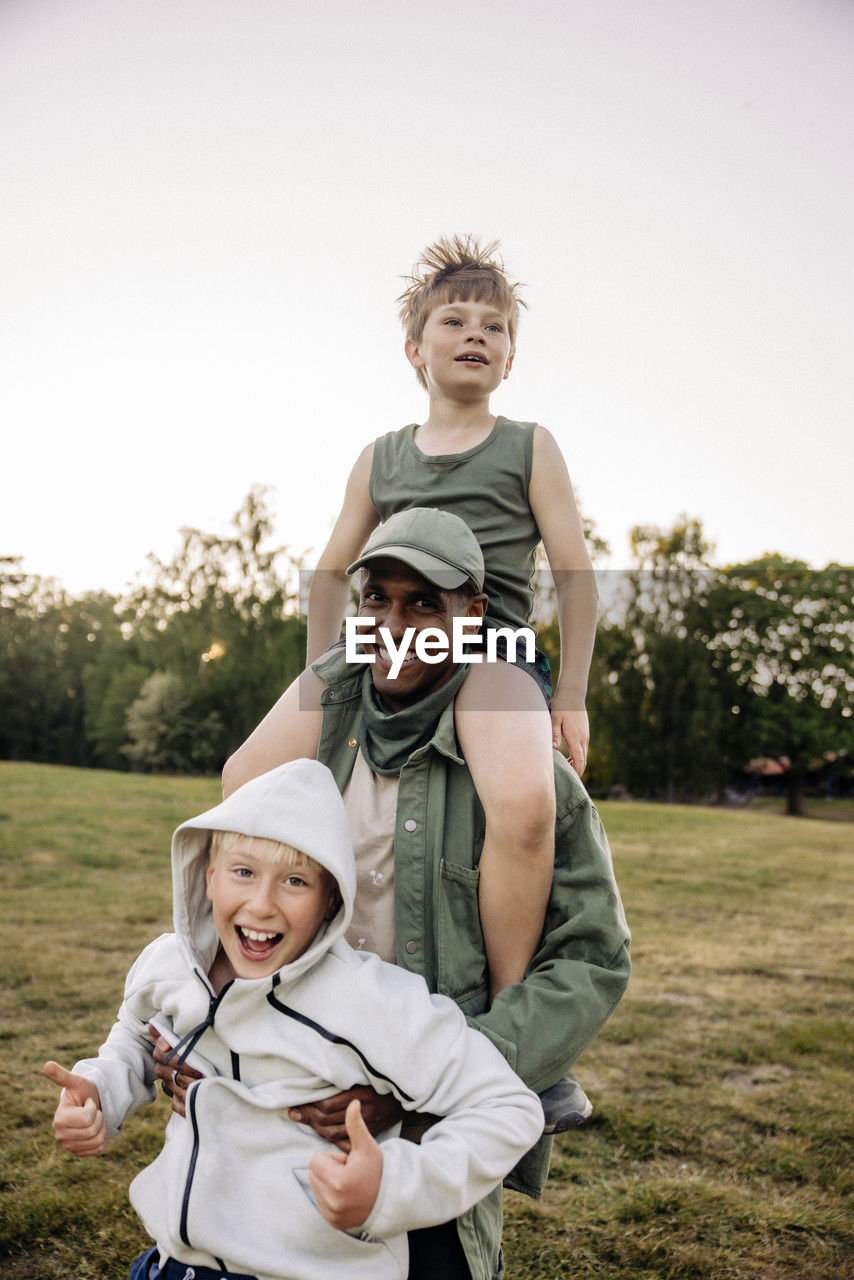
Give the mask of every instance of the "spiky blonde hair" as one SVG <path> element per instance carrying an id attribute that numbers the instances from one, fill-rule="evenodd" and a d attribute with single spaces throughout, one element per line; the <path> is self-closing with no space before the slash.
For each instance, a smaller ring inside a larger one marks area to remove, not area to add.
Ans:
<path id="1" fill-rule="evenodd" d="M 508 280 L 498 241 L 494 240 L 482 245 L 476 236 L 469 234 L 458 234 L 450 237 L 443 237 L 425 248 L 409 275 L 402 277 L 408 286 L 397 300 L 400 317 L 407 339 L 416 342 L 420 341 L 428 317 L 436 307 L 448 303 L 473 300 L 490 303 L 506 314 L 512 354 L 514 350 L 521 308 L 527 305 L 519 294 L 521 284 Z M 422 386 L 428 385 L 421 369 L 415 372 Z"/>

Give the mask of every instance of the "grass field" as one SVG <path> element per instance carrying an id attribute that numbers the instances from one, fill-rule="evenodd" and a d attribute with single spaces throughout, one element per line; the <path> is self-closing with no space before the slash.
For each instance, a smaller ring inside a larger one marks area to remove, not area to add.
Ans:
<path id="1" fill-rule="evenodd" d="M 634 940 L 631 990 L 601 1037 L 579 1063 L 578 1074 L 595 1103 L 590 1125 L 558 1140 L 547 1195 L 539 1204 L 508 1194 L 505 1239 L 508 1280 L 596 1277 L 625 1280 L 708 1277 L 712 1280 L 842 1280 L 853 1275 L 851 1126 L 852 826 L 761 812 L 602 804 Z M 0 937 L 0 1117 L 0 1268 L 6 1280 L 120 1280 L 145 1240 L 126 1199 L 128 1182 L 159 1148 L 166 1101 L 137 1116 L 101 1159 L 76 1161 L 54 1145 L 50 1124 L 56 1092 L 39 1073 L 46 1057 L 69 1064 L 96 1049 L 112 1020 L 129 963 L 149 939 L 170 925 L 169 836 L 176 823 L 217 799 L 218 783 L 211 779 L 152 778 L 3 762 L 0 767 L 0 878 L 4 906 Z"/>

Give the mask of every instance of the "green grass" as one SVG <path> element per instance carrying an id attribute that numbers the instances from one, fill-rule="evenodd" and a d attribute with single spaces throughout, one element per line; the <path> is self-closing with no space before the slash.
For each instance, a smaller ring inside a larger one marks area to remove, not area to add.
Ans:
<path id="1" fill-rule="evenodd" d="M 825 798 L 807 795 L 803 802 L 803 814 L 805 818 L 829 821 L 854 822 L 854 797 Z M 752 798 L 747 806 L 752 813 L 760 812 L 770 814 L 784 814 L 786 800 L 779 797 L 763 796 Z"/>
<path id="2" fill-rule="evenodd" d="M 508 1203 L 507 1252 L 511 1277 L 607 1277 L 611 1280 L 666 1280 L 681 1277 L 835 1280 L 854 1275 L 851 1148 L 852 827 L 761 813 L 647 805 L 602 805 L 633 937 L 633 983 L 611 1022 L 578 1065 L 577 1074 L 595 1102 L 591 1125 L 558 1141 L 546 1198 L 537 1207 L 515 1195 Z"/>
<path id="3" fill-rule="evenodd" d="M 505 1238 L 508 1280 L 584 1277 L 636 1280 L 707 1277 L 711 1280 L 840 1280 L 854 1275 L 854 1233 L 852 1229 L 850 1000 L 852 956 L 850 825 L 757 812 L 624 804 L 601 805 L 633 934 L 634 975 L 629 992 L 606 1030 L 577 1066 L 595 1105 L 589 1126 L 558 1139 L 547 1194 L 539 1204 L 508 1193 Z M 129 1180 L 160 1149 L 165 1102 L 129 1121 L 126 1133 L 98 1160 L 76 1161 L 54 1145 L 50 1123 L 56 1091 L 39 1073 L 48 1056 L 67 1063 L 96 1049 L 113 1018 L 128 965 L 149 939 L 170 926 L 169 835 L 176 824 L 217 799 L 214 779 L 154 778 L 0 763 L 0 887 L 2 891 L 0 1026 L 0 1267 L 10 1280 L 120 1280 L 146 1240 L 126 1200 Z"/>

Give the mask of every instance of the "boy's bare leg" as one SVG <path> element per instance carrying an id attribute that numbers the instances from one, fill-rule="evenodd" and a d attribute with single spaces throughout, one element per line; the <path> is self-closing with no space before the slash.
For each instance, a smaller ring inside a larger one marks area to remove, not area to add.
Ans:
<path id="1" fill-rule="evenodd" d="M 506 986 L 521 981 L 540 940 L 552 880 L 554 861 L 555 800 L 551 720 L 543 696 L 532 677 L 507 662 L 474 664 L 455 702 L 455 723 L 460 746 L 485 812 L 486 826 L 484 846 L 480 863 L 479 906 L 489 971 L 491 1000 Z"/>

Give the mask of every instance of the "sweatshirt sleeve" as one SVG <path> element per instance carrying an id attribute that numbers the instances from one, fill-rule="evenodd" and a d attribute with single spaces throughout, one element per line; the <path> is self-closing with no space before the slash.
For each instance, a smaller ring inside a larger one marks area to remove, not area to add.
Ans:
<path id="1" fill-rule="evenodd" d="M 83 1060 L 75 1064 L 73 1071 L 91 1080 L 98 1089 L 109 1137 L 113 1138 L 121 1128 L 126 1118 L 141 1107 L 154 1101 L 156 1090 L 155 1065 L 153 1059 L 154 1043 L 148 1033 L 148 1015 L 140 1005 L 140 995 L 148 988 L 143 977 L 153 951 L 160 944 L 160 939 L 143 952 L 132 967 L 126 980 L 124 999 L 105 1043 L 99 1048 L 97 1057 Z"/>
<path id="2" fill-rule="evenodd" d="M 558 814 L 553 885 L 541 945 L 529 965 L 524 981 L 501 991 L 488 1010 L 468 1021 L 494 1042 L 527 1085 L 539 1092 L 552 1085 L 567 1071 L 596 1036 L 622 998 L 630 976 L 630 937 L 614 875 L 608 842 L 597 811 L 581 786 L 564 779 L 564 786 L 558 788 Z"/>
<path id="3" fill-rule="evenodd" d="M 415 1000 L 410 993 L 389 1022 L 397 1027 L 398 1066 L 393 1087 L 405 1108 L 442 1117 L 417 1144 L 396 1137 L 382 1141 L 383 1170 L 379 1196 L 359 1235 L 384 1237 L 454 1219 L 494 1189 L 540 1136 L 544 1119 L 538 1098 L 526 1088 L 488 1039 L 470 1029 L 458 1008 L 444 996 L 429 996 L 422 984 L 423 999 Z"/>

